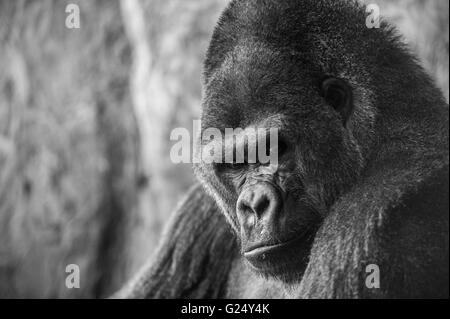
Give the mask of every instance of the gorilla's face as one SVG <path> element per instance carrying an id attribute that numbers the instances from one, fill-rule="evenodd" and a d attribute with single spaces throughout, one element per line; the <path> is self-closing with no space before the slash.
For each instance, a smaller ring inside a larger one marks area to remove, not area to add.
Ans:
<path id="1" fill-rule="evenodd" d="M 236 48 L 206 82 L 202 120 L 202 132 L 215 127 L 223 133 L 228 129 L 247 129 L 247 139 L 237 137 L 230 143 L 224 140 L 222 149 L 236 154 L 236 149 L 246 149 L 243 162 L 228 162 L 222 156 L 212 164 L 201 163 L 196 166 L 197 175 L 224 212 L 240 241 L 242 254 L 253 269 L 266 276 L 274 276 L 288 282 L 303 272 L 308 260 L 309 251 L 320 222 L 338 196 L 353 183 L 360 170 L 361 164 L 360 154 L 347 126 L 353 108 L 352 89 L 344 80 L 315 71 L 313 67 L 281 52 L 266 48 L 260 44 L 247 43 Z M 277 165 L 247 160 L 251 152 L 248 133 L 249 128 L 259 129 L 254 140 L 258 141 L 273 128 L 277 130 L 278 138 L 267 146 L 277 154 Z M 209 143 L 203 136 L 202 149 Z"/>

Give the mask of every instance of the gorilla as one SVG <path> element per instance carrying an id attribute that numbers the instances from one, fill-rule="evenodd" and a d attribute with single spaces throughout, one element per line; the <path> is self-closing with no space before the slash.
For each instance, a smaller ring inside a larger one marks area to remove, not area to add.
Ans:
<path id="1" fill-rule="evenodd" d="M 202 132 L 211 127 L 219 129 L 254 127 L 279 130 L 277 170 L 267 170 L 264 163 L 240 163 L 200 162 L 193 167 L 200 183 L 191 190 L 172 218 L 156 255 L 140 274 L 117 294 L 123 298 L 449 298 L 448 145 L 448 106 L 441 93 L 400 39 L 395 29 L 384 21 L 379 28 L 367 28 L 365 8 L 355 1 L 333 0 L 234 0 L 227 6 L 214 31 L 204 64 L 202 116 Z M 373 266 L 379 270 L 379 285 L 371 286 L 367 281 Z M 200 139 L 199 150 L 205 146 Z"/>

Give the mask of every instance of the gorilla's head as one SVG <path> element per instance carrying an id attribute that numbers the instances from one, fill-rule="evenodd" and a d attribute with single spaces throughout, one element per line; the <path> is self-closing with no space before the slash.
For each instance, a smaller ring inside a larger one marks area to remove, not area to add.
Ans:
<path id="1" fill-rule="evenodd" d="M 288 0 L 282 1 L 260 0 L 241 0 L 232 2 L 221 18 L 212 38 L 205 62 L 202 132 L 214 127 L 225 135 L 225 129 L 254 128 L 267 133 L 275 127 L 278 131 L 278 141 L 269 147 L 278 152 L 278 164 L 274 170 L 266 163 L 248 161 L 246 152 L 243 162 L 227 162 L 221 158 L 212 163 L 203 162 L 195 167 L 197 175 L 224 213 L 239 239 L 242 253 L 253 269 L 266 276 L 274 276 L 286 281 L 291 281 L 304 271 L 315 234 L 323 218 L 341 194 L 353 186 L 367 163 L 373 143 L 373 129 L 376 118 L 370 74 L 372 63 L 377 63 L 377 46 L 387 50 L 389 44 L 380 30 L 370 30 L 365 26 L 365 10 L 348 1 Z M 236 138 L 230 145 L 235 149 L 248 145 L 248 139 Z M 201 149 L 209 143 L 205 137 L 200 143 Z M 262 137 L 258 133 L 255 139 L 259 141 Z M 366 38 L 367 32 L 374 33 Z"/>

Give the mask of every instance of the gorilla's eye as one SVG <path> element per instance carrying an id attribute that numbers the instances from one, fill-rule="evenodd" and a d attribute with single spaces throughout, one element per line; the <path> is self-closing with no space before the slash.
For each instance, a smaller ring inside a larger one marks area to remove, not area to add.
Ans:
<path id="1" fill-rule="evenodd" d="M 284 140 L 280 138 L 278 141 L 278 156 L 281 157 L 288 151 L 288 144 Z"/>
<path id="2" fill-rule="evenodd" d="M 288 150 L 288 143 L 281 137 L 278 138 L 278 140 L 275 145 L 271 145 L 271 142 L 269 137 L 267 137 L 265 143 L 266 141 L 265 150 L 266 156 L 270 156 L 272 151 L 275 149 L 278 151 L 278 157 L 282 157 Z"/>
<path id="3" fill-rule="evenodd" d="M 351 114 L 353 106 L 352 90 L 348 84 L 343 80 L 331 77 L 326 79 L 322 82 L 321 89 L 321 95 L 325 98 L 326 102 L 334 108 L 341 116 L 344 124 L 346 123 Z"/>
<path id="4" fill-rule="evenodd" d="M 215 169 L 216 169 L 218 173 L 223 173 L 229 171 L 227 172 L 234 171 L 238 171 L 246 169 L 248 165 L 247 163 L 220 163 L 215 165 Z"/>
<path id="5" fill-rule="evenodd" d="M 246 168 L 247 164 L 246 162 L 242 163 L 235 163 L 223 164 L 227 167 L 234 170 L 238 170 Z"/>

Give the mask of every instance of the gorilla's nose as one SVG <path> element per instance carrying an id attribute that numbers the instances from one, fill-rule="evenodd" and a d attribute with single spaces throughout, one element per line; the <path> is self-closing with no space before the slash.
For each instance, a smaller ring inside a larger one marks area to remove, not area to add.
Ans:
<path id="1" fill-rule="evenodd" d="M 281 201 L 277 190 L 271 185 L 269 183 L 261 182 L 243 190 L 238 199 L 237 204 L 237 214 L 241 224 L 247 230 L 251 229 L 258 223 L 262 222 L 263 225 L 267 226 L 274 223 L 275 220 L 281 209 Z"/>

